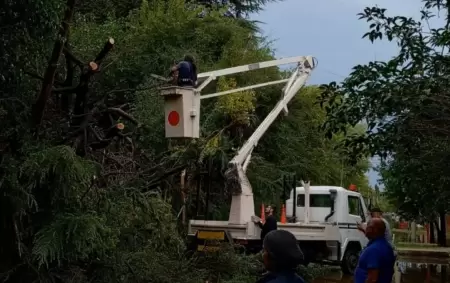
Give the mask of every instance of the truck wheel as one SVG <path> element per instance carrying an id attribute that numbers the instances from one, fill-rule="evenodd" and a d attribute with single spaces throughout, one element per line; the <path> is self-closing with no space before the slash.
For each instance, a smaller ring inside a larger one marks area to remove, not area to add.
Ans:
<path id="1" fill-rule="evenodd" d="M 353 275 L 358 263 L 359 258 L 360 250 L 355 248 L 349 248 L 345 253 L 343 259 L 341 263 L 341 269 L 344 274 Z"/>

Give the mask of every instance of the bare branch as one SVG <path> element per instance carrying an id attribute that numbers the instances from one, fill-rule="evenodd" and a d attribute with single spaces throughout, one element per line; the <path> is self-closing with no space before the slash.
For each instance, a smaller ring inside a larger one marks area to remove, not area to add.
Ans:
<path id="1" fill-rule="evenodd" d="M 132 116 L 121 109 L 119 108 L 109 108 L 106 110 L 110 113 L 116 114 L 133 123 L 138 126 L 138 127 L 142 125 L 139 121 Z"/>

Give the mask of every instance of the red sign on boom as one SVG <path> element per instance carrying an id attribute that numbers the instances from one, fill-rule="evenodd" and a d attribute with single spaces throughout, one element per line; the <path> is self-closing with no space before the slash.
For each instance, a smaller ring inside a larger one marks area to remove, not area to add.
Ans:
<path id="1" fill-rule="evenodd" d="M 171 126 L 176 126 L 178 125 L 180 121 L 180 117 L 178 112 L 176 111 L 171 111 L 168 116 L 168 121 Z"/>

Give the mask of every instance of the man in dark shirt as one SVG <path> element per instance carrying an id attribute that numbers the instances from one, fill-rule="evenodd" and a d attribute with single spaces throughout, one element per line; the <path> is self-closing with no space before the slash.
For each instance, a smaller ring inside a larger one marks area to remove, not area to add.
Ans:
<path id="1" fill-rule="evenodd" d="M 263 222 L 260 220 L 257 222 L 255 223 L 262 229 L 261 234 L 261 240 L 264 240 L 265 236 L 270 232 L 276 230 L 277 230 L 277 221 L 274 215 L 273 214 L 273 209 L 271 206 L 267 206 L 265 210 L 266 218 L 265 223 L 261 223 Z"/>
<path id="2" fill-rule="evenodd" d="M 196 86 L 197 78 L 197 68 L 193 57 L 189 55 L 184 56 L 184 60 L 180 62 L 171 69 L 171 75 L 175 80 L 178 86 L 187 87 L 194 87 Z"/>
<path id="3" fill-rule="evenodd" d="M 264 267 L 268 272 L 256 283 L 304 283 L 304 280 L 296 274 L 295 270 L 298 265 L 302 263 L 303 259 L 303 254 L 294 235 L 290 232 L 285 230 L 275 230 L 267 234 L 263 242 L 263 255 Z"/>
<path id="4" fill-rule="evenodd" d="M 366 235 L 369 240 L 369 243 L 361 253 L 354 275 L 354 283 L 391 283 L 394 272 L 395 258 L 394 251 L 390 243 L 385 238 L 386 227 L 384 221 L 379 218 L 373 218 L 367 223 L 367 227 L 365 231 Z"/>

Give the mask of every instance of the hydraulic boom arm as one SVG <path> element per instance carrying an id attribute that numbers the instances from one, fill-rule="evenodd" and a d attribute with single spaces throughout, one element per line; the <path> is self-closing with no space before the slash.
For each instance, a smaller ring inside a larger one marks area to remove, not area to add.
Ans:
<path id="1" fill-rule="evenodd" d="M 281 112 L 287 113 L 287 105 L 298 92 L 305 84 L 315 66 L 315 62 L 313 56 L 298 56 L 234 67 L 200 74 L 199 73 L 198 78 L 201 83 L 195 92 L 198 94 L 212 81 L 221 76 L 229 75 L 258 69 L 272 67 L 287 64 L 297 63 L 297 67 L 289 79 L 285 79 L 244 87 L 212 94 L 201 95 L 199 99 L 205 99 L 260 87 L 282 83 L 286 83 L 280 100 L 241 148 L 233 159 L 229 162 L 229 168 L 226 173 L 227 181 L 227 187 L 233 194 L 229 218 L 229 224 L 244 224 L 249 222 L 254 213 L 254 203 L 252 189 L 245 172 L 250 161 L 252 152 L 257 145 L 259 141 Z"/>
<path id="2" fill-rule="evenodd" d="M 246 170 L 250 161 L 253 150 L 257 145 L 259 141 L 278 116 L 284 110 L 287 114 L 287 105 L 298 92 L 305 84 L 310 75 L 314 67 L 314 62 L 313 57 L 307 56 L 298 61 L 298 65 L 283 90 L 282 96 L 276 105 L 241 148 L 235 157 L 230 161 L 228 171 L 226 172 L 227 184 L 227 188 L 233 193 L 229 217 L 229 224 L 243 224 L 249 222 L 254 213 L 254 202 L 252 188 L 250 183 L 246 175 Z"/>

